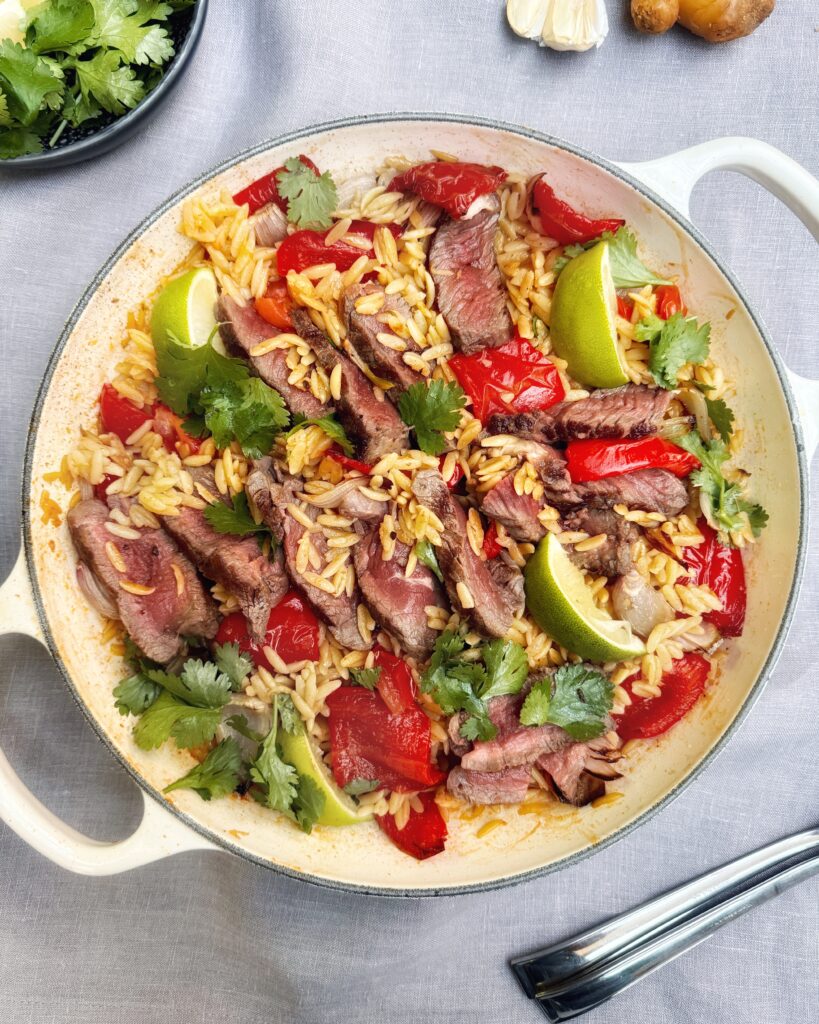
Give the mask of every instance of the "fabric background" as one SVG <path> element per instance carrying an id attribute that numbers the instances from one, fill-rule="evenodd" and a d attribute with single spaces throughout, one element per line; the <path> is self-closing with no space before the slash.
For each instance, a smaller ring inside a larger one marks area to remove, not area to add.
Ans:
<path id="1" fill-rule="evenodd" d="M 573 932 L 762 843 L 817 822 L 817 689 L 812 652 L 819 609 L 818 558 L 810 554 L 798 618 L 768 688 L 741 733 L 685 794 L 636 833 L 576 867 L 528 884 L 484 895 L 407 902 L 340 895 L 292 882 L 226 854 L 189 854 L 112 879 L 85 879 L 56 869 L 0 825 L 0 1016 L 6 1024 L 87 1024 L 238 1021 L 271 1024 L 537 1021 L 540 1012 L 521 995 L 506 959 Z M 18 548 L 19 477 L 29 414 L 47 357 L 73 304 L 106 256 L 155 205 L 195 175 L 259 140 L 317 121 L 358 113 L 397 110 L 469 112 L 542 128 L 613 159 L 642 160 L 723 134 L 743 134 L 768 140 L 819 174 L 819 12 L 815 0 L 782 0 L 769 22 L 750 39 L 712 48 L 679 29 L 662 38 L 640 38 L 630 27 L 625 0 L 609 3 L 611 34 L 599 52 L 555 55 L 509 33 L 500 0 L 416 0 L 412 3 L 269 0 L 213 0 L 202 46 L 176 95 L 140 136 L 96 162 L 46 174 L 15 177 L 0 171 L 0 341 L 5 369 L 0 377 L 0 574 L 9 571 Z M 816 1021 L 819 1014 L 819 886 L 807 883 L 739 921 L 589 1018 L 590 1024 L 616 1016 L 637 1024 Z M 43 650 L 17 636 L 0 640 L 0 744 L 32 790 L 69 823 L 100 839 L 124 838 L 139 820 L 141 801 L 136 788 L 93 735 Z M 695 191 L 692 216 L 739 276 L 790 366 L 818 377 L 816 246 L 798 220 L 760 188 L 739 176 L 712 173 Z"/>

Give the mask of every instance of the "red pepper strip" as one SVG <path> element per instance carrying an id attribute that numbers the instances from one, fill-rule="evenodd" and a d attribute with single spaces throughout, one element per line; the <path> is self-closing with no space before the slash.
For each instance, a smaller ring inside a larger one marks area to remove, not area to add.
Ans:
<path id="1" fill-rule="evenodd" d="M 188 448 L 190 454 L 198 454 L 202 444 L 202 440 L 191 436 L 184 430 L 182 418 L 173 412 L 165 405 L 158 403 L 154 408 L 154 429 L 162 438 L 166 449 L 172 453 L 175 449 L 177 444 L 185 444 Z"/>
<path id="2" fill-rule="evenodd" d="M 291 591 L 270 611 L 264 644 L 260 644 L 250 636 L 246 619 L 241 612 L 232 613 L 221 622 L 216 638 L 217 644 L 238 643 L 240 650 L 250 655 L 256 666 L 276 671 L 263 652 L 263 646 L 269 646 L 287 663 L 306 660 L 319 661 L 319 622 L 306 602 L 295 591 Z"/>
<path id="3" fill-rule="evenodd" d="M 528 341 L 517 335 L 503 346 L 492 349 L 487 348 L 471 356 L 457 355 L 450 359 L 449 365 L 462 388 L 472 400 L 472 412 L 483 424 L 495 412 L 523 412 L 547 408 L 565 398 L 565 390 L 558 371 L 554 364 Z"/>
<path id="4" fill-rule="evenodd" d="M 408 821 L 402 829 L 397 828 L 394 816 L 389 814 L 375 818 L 384 832 L 398 848 L 419 860 L 423 860 L 443 851 L 448 834 L 446 823 L 431 792 L 424 792 L 419 795 L 424 809 L 420 812 L 411 809 Z"/>
<path id="5" fill-rule="evenodd" d="M 634 306 L 632 301 L 619 295 L 617 297 L 617 311 L 619 316 L 624 319 L 630 321 L 632 316 Z"/>
<path id="6" fill-rule="evenodd" d="M 438 785 L 447 775 L 431 763 L 431 741 L 430 720 L 418 705 L 394 716 L 380 695 L 357 686 L 342 686 L 326 697 L 329 713 L 328 724 L 333 761 L 333 773 L 338 784 L 343 787 L 355 779 L 378 779 L 382 786 L 397 792 L 412 792 Z"/>
<path id="7" fill-rule="evenodd" d="M 394 178 L 390 186 L 391 191 L 412 192 L 428 202 L 442 207 L 455 219 L 462 217 L 477 198 L 495 191 L 508 176 L 506 171 L 499 167 L 469 163 L 434 161 L 415 166 Z"/>
<path id="8" fill-rule="evenodd" d="M 663 674 L 661 694 L 654 698 L 643 698 L 632 694 L 632 683 L 638 676 L 633 676 L 622 684 L 633 699 L 622 715 L 615 717 L 618 735 L 624 741 L 636 738 L 650 738 L 664 733 L 684 717 L 696 703 L 704 691 L 710 670 L 710 663 L 702 655 L 690 653 L 672 662 L 671 668 Z"/>
<path id="9" fill-rule="evenodd" d="M 390 653 L 377 644 L 373 649 L 375 665 L 382 669 L 377 685 L 377 689 L 392 715 L 396 715 L 416 707 L 416 686 L 410 668 L 404 660 Z"/>
<path id="10" fill-rule="evenodd" d="M 154 416 L 154 406 L 146 406 L 140 409 L 127 399 L 121 396 L 111 384 L 105 383 L 102 388 L 99 401 L 100 405 L 100 419 L 103 432 L 116 434 L 123 443 L 140 427 Z"/>
<path id="11" fill-rule="evenodd" d="M 449 490 L 454 490 L 465 475 L 460 463 L 456 462 L 452 473 L 445 482 Z M 439 459 L 439 470 L 442 472 L 447 455 L 442 455 Z"/>
<path id="12" fill-rule="evenodd" d="M 677 313 L 687 314 L 687 309 L 682 300 L 679 288 L 673 285 L 661 286 L 657 288 L 655 293 L 657 300 L 657 314 L 662 320 L 667 320 Z"/>
<path id="13" fill-rule="evenodd" d="M 338 448 L 339 447 L 335 445 L 328 450 L 326 454 L 344 468 L 348 470 L 354 470 L 362 473 L 366 475 L 371 475 L 373 468 L 369 465 L 351 458 L 342 453 Z"/>
<path id="14" fill-rule="evenodd" d="M 742 551 L 720 543 L 718 533 L 702 518 L 698 523 L 698 528 L 705 538 L 702 545 L 685 549 L 683 556 L 684 563 L 691 571 L 690 583 L 707 586 L 722 600 L 722 610 L 706 612 L 704 618 L 715 626 L 723 636 L 740 636 L 743 631 L 746 612 L 746 585 Z"/>
<path id="15" fill-rule="evenodd" d="M 109 474 L 104 476 L 102 480 L 98 484 L 94 485 L 93 489 L 95 497 L 99 500 L 105 502 L 107 501 L 107 488 L 118 478 Z"/>
<path id="16" fill-rule="evenodd" d="M 290 270 L 300 272 L 309 267 L 321 264 L 334 263 L 338 271 L 346 271 L 363 255 L 374 256 L 374 251 L 372 247 L 375 231 L 379 227 L 387 227 L 396 239 L 401 236 L 402 230 L 398 224 L 381 225 L 366 221 L 353 220 L 347 233 L 364 236 L 372 243 L 369 252 L 340 239 L 328 246 L 324 243 L 327 233 L 308 229 L 297 231 L 283 240 L 277 252 L 277 270 L 280 277 L 284 278 Z"/>
<path id="17" fill-rule="evenodd" d="M 567 467 L 573 482 L 584 482 L 649 468 L 664 469 L 681 478 L 687 476 L 701 464 L 695 456 L 664 439 L 656 436 L 632 441 L 615 439 L 571 441 L 566 448 Z"/>
<path id="18" fill-rule="evenodd" d="M 282 166 L 258 179 L 234 195 L 232 200 L 240 206 L 248 203 L 250 215 L 272 201 L 286 213 L 286 202 L 278 193 L 278 175 L 286 169 Z M 298 156 L 299 161 L 319 175 L 318 168 L 310 159 L 303 155 Z"/>
<path id="19" fill-rule="evenodd" d="M 588 242 L 598 237 L 605 231 L 615 232 L 626 223 L 624 219 L 591 219 L 575 210 L 567 203 L 559 198 L 545 180 L 545 175 L 539 175 L 530 192 L 530 221 L 537 232 L 547 237 L 552 238 L 562 245 Z"/>
<path id="20" fill-rule="evenodd" d="M 483 551 L 487 559 L 490 560 L 498 556 L 503 549 L 498 540 L 498 535 L 496 523 L 492 521 L 489 527 L 484 534 Z"/>
<path id="21" fill-rule="evenodd" d="M 269 283 L 265 296 L 256 299 L 254 303 L 256 311 L 266 322 L 284 331 L 292 331 L 293 327 L 290 312 L 293 306 L 293 302 L 289 294 L 286 281 L 280 280 Z"/>

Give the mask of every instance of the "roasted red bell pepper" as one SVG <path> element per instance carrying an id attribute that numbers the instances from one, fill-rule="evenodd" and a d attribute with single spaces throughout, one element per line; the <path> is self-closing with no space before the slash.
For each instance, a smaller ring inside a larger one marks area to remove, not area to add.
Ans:
<path id="1" fill-rule="evenodd" d="M 500 167 L 458 162 L 432 161 L 411 168 L 394 178 L 390 187 L 392 191 L 412 192 L 427 202 L 442 207 L 455 219 L 462 217 L 477 198 L 495 191 L 507 177 L 507 172 Z"/>
<path id="2" fill-rule="evenodd" d="M 234 195 L 233 200 L 238 205 L 248 204 L 251 215 L 271 201 L 286 213 L 286 202 L 278 193 L 278 175 L 286 169 L 282 166 L 258 179 Z M 319 170 L 307 156 L 299 155 L 299 161 L 319 175 Z"/>
<path id="3" fill-rule="evenodd" d="M 497 526 L 494 519 L 484 533 L 483 552 L 488 560 L 490 560 L 498 556 L 503 549 L 498 540 Z"/>
<path id="4" fill-rule="evenodd" d="M 651 437 L 632 441 L 619 439 L 599 439 L 571 441 L 566 448 L 567 467 L 573 482 L 584 482 L 649 468 L 666 470 L 681 478 L 687 476 L 700 465 L 699 460 L 692 454 L 662 438 Z"/>
<path id="5" fill-rule="evenodd" d="M 118 478 L 107 473 L 98 484 L 94 485 L 93 489 L 95 497 L 103 502 L 107 501 L 107 489 Z"/>
<path id="6" fill-rule="evenodd" d="M 679 288 L 675 285 L 659 286 L 655 293 L 657 301 L 656 306 L 657 314 L 661 319 L 666 320 L 670 319 L 673 315 L 679 312 L 685 315 L 688 310 L 682 300 Z"/>
<path id="7" fill-rule="evenodd" d="M 721 544 L 717 532 L 703 519 L 699 519 L 698 528 L 705 538 L 703 544 L 685 549 L 682 559 L 691 572 L 689 583 L 707 585 L 722 601 L 722 610 L 707 612 L 703 617 L 715 626 L 723 636 L 740 636 L 743 631 L 746 612 L 746 583 L 742 553 L 740 549 Z"/>
<path id="8" fill-rule="evenodd" d="M 450 359 L 449 366 L 463 389 L 472 400 L 472 413 L 484 424 L 494 412 L 522 412 L 547 408 L 565 398 L 565 390 L 558 371 L 553 363 L 527 340 L 516 334 L 512 340 L 497 348 L 486 348 L 473 355 L 457 355 Z"/>
<path id="9" fill-rule="evenodd" d="M 457 461 L 451 474 L 445 481 L 448 489 L 453 490 L 457 487 L 464 475 L 463 467 Z M 444 465 L 447 455 L 442 455 L 439 459 L 439 469 L 442 473 Z"/>
<path id="10" fill-rule="evenodd" d="M 626 320 L 630 321 L 633 313 L 634 305 L 630 300 L 622 296 L 618 295 L 617 298 L 617 311 L 619 316 Z"/>
<path id="11" fill-rule="evenodd" d="M 217 644 L 237 643 L 242 651 L 248 653 L 256 666 L 274 670 L 263 652 L 263 646 L 269 646 L 287 663 L 306 660 L 319 661 L 319 623 L 312 611 L 301 596 L 294 591 L 290 591 L 270 612 L 264 644 L 260 644 L 250 636 L 247 621 L 241 612 L 232 613 L 221 622 L 216 638 Z"/>
<path id="12" fill-rule="evenodd" d="M 183 425 L 183 419 L 163 404 L 159 403 L 154 407 L 154 421 L 153 428 L 162 438 L 167 451 L 174 451 L 177 444 L 186 444 L 190 454 L 197 454 L 201 448 L 202 440 L 192 436 L 185 431 Z"/>
<path id="13" fill-rule="evenodd" d="M 267 322 L 283 331 L 292 331 L 293 327 L 290 312 L 294 304 L 288 290 L 286 280 L 277 280 L 269 284 L 265 296 L 256 299 L 254 303 L 257 313 Z"/>
<path id="14" fill-rule="evenodd" d="M 375 665 L 382 670 L 376 688 L 391 713 L 396 715 L 416 707 L 416 698 L 417 688 L 410 669 L 405 661 L 384 649 L 379 644 L 373 648 Z"/>
<path id="15" fill-rule="evenodd" d="M 360 235 L 369 240 L 371 246 L 369 250 L 360 248 L 340 239 L 328 246 L 324 243 L 327 232 L 305 229 L 296 232 L 283 240 L 277 252 L 277 270 L 280 277 L 285 277 L 290 270 L 300 272 L 309 267 L 322 264 L 333 263 L 338 271 L 346 271 L 363 255 L 374 256 L 373 244 L 375 232 L 378 227 L 387 227 L 396 239 L 401 236 L 402 230 L 398 224 L 379 225 L 369 221 L 353 220 L 347 234 Z"/>
<path id="16" fill-rule="evenodd" d="M 632 702 L 620 716 L 615 716 L 616 730 L 623 741 L 638 738 L 650 738 L 664 733 L 684 717 L 696 703 L 704 691 L 711 667 L 707 659 L 700 654 L 690 653 L 671 663 L 671 668 L 663 674 L 661 692 L 658 697 L 644 698 L 634 695 L 631 689 L 637 674 L 622 684 L 632 698 Z"/>
<path id="17" fill-rule="evenodd" d="M 376 820 L 383 831 L 398 848 L 421 861 L 443 851 L 448 834 L 446 824 L 432 792 L 424 792 L 419 794 L 423 807 L 421 812 L 411 810 L 408 820 L 403 829 L 398 829 L 393 815 L 378 816 Z"/>
<path id="18" fill-rule="evenodd" d="M 541 174 L 530 183 L 528 214 L 530 222 L 537 233 L 553 239 L 562 245 L 582 243 L 598 238 L 604 231 L 616 232 L 626 221 L 618 218 L 592 219 L 576 211 L 567 203 L 559 198 L 545 180 L 545 175 Z"/>
<path id="19" fill-rule="evenodd" d="M 372 467 L 369 465 L 349 457 L 342 452 L 337 445 L 335 445 L 327 451 L 326 455 L 335 461 L 345 469 L 357 471 L 367 475 L 372 474 Z"/>
<path id="20" fill-rule="evenodd" d="M 101 425 L 103 432 L 116 434 L 123 443 L 140 427 L 154 416 L 154 406 L 138 407 L 118 393 L 111 383 L 105 383 L 102 387 L 99 400 Z"/>
<path id="21" fill-rule="evenodd" d="M 343 686 L 327 696 L 326 703 L 330 713 L 328 723 L 334 778 L 342 787 L 357 779 L 379 780 L 380 785 L 397 792 L 411 792 L 438 785 L 447 775 L 431 763 L 431 739 L 430 720 L 417 704 L 400 714 L 392 714 L 380 694 L 357 686 Z"/>

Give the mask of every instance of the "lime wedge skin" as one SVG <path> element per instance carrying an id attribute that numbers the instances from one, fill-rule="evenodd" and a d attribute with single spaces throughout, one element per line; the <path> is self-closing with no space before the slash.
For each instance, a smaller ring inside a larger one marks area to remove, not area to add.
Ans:
<path id="1" fill-rule="evenodd" d="M 209 268 L 196 268 L 171 281 L 160 293 L 154 304 L 151 316 L 151 332 L 155 346 L 164 344 L 173 337 L 186 347 L 194 348 L 205 344 L 216 326 L 215 309 L 218 293 L 215 276 Z"/>

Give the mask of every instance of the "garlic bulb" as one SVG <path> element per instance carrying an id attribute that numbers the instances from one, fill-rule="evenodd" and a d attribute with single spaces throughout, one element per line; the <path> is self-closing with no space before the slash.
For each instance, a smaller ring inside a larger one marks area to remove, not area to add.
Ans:
<path id="1" fill-rule="evenodd" d="M 584 51 L 601 45 L 608 32 L 608 21 L 604 0 L 507 0 L 507 19 L 514 32 L 525 38 L 538 39 L 540 45 L 563 51 L 567 50 Z"/>

